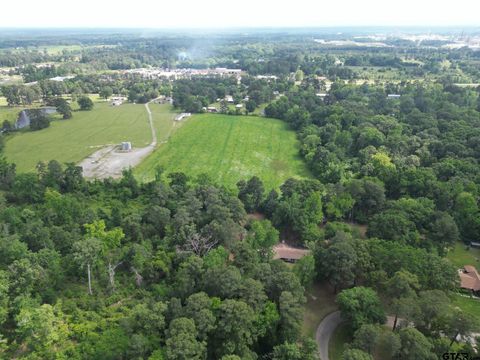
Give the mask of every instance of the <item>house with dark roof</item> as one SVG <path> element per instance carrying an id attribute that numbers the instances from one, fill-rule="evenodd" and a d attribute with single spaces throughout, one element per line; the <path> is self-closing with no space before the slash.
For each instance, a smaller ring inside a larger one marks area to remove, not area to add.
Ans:
<path id="1" fill-rule="evenodd" d="M 460 285 L 462 289 L 468 290 L 475 294 L 480 294 L 480 276 L 477 270 L 474 266 L 470 265 L 465 265 L 464 268 L 459 271 L 460 280 L 462 281 Z"/>

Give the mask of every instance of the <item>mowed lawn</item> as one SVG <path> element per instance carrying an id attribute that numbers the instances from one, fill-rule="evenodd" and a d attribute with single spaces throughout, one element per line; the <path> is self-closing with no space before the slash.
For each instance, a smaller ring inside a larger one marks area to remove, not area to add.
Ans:
<path id="1" fill-rule="evenodd" d="M 452 298 L 452 305 L 457 306 L 467 314 L 476 320 L 477 326 L 475 331 L 480 331 L 480 299 L 475 297 L 469 297 L 463 294 L 454 294 Z"/>
<path id="2" fill-rule="evenodd" d="M 460 241 L 456 243 L 454 248 L 447 253 L 447 259 L 459 269 L 466 265 L 471 265 L 475 266 L 480 271 L 480 249 L 471 247 L 467 251 L 467 245 Z"/>
<path id="3" fill-rule="evenodd" d="M 162 145 L 140 165 L 136 168 L 136 173 L 140 180 L 149 180 L 153 178 L 156 165 L 162 165 L 168 172 L 183 172 L 193 177 L 204 172 L 217 182 L 233 188 L 240 179 L 248 179 L 255 175 L 261 178 L 267 189 L 275 188 L 282 184 L 289 177 L 305 177 L 309 175 L 298 153 L 298 144 L 294 132 L 287 129 L 286 124 L 279 120 L 248 116 L 231 116 L 216 114 L 203 114 L 192 116 L 183 123 L 179 129 L 175 131 L 166 144 Z"/>
<path id="4" fill-rule="evenodd" d="M 66 120 L 57 120 L 52 122 L 49 128 L 38 131 L 26 131 L 7 136 L 5 154 L 8 160 L 16 163 L 18 172 L 32 171 L 40 160 L 46 162 L 55 159 L 62 163 L 69 162 L 78 162 L 95 151 L 106 145 L 119 143 L 123 141 L 131 141 L 134 147 L 143 147 L 151 143 L 151 134 L 148 122 L 148 116 L 144 105 L 126 104 L 116 107 L 110 106 L 108 102 L 96 102 L 93 111 L 74 111 L 73 118 Z"/>
<path id="5" fill-rule="evenodd" d="M 171 135 L 183 122 L 175 122 L 174 119 L 178 112 L 174 110 L 172 106 L 168 104 L 162 104 L 150 103 L 149 107 L 152 113 L 152 117 L 154 125 L 156 132 L 158 144 L 167 140 Z"/>

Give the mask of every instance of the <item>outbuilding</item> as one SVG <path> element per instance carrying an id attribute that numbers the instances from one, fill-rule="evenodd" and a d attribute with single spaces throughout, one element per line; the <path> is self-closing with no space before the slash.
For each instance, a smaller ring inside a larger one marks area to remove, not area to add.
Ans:
<path id="1" fill-rule="evenodd" d="M 294 263 L 305 256 L 310 254 L 310 250 L 302 248 L 293 247 L 284 243 L 279 243 L 273 247 L 274 254 L 273 259 L 280 259 L 286 262 Z"/>

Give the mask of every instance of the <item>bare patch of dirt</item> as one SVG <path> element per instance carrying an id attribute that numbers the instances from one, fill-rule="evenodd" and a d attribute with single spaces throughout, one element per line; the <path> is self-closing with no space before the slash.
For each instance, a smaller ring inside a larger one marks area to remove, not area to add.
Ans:
<path id="1" fill-rule="evenodd" d="M 111 177 L 114 178 L 120 178 L 124 169 L 132 168 L 139 164 L 144 158 L 154 151 L 156 145 L 150 144 L 149 146 L 132 150 L 127 152 L 119 150 L 117 146 L 109 146 L 102 148 L 83 160 L 79 165 L 83 168 L 83 173 L 84 177 L 102 179 Z"/>

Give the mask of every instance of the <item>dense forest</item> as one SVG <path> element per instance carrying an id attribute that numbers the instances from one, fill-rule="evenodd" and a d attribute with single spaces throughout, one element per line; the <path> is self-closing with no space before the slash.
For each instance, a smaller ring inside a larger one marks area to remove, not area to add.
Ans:
<path id="1" fill-rule="evenodd" d="M 39 163 L 35 173 L 17 173 L 15 165 L 0 158 L 0 351 L 2 358 L 35 359 L 218 359 L 313 360 L 318 358 L 317 343 L 301 329 L 308 290 L 316 283 L 328 284 L 336 299 L 336 305 L 351 328 L 353 339 L 342 356 L 344 360 L 374 359 L 437 359 L 441 354 L 455 350 L 478 356 L 478 341 L 458 341 L 480 328 L 476 318 L 454 304 L 453 297 L 459 290 L 458 269 L 445 257 L 461 240 L 466 248 L 480 238 L 480 87 L 460 86 L 461 80 L 479 81 L 480 52 L 464 48 L 455 50 L 420 48 L 407 41 L 386 40 L 391 49 L 337 48 L 298 41 L 298 37 L 223 37 L 213 44 L 185 38 L 135 40 L 128 36 L 116 41 L 105 35 L 95 39 L 83 38 L 82 48 L 50 54 L 33 39 L 0 40 L 0 66 L 12 67 L 12 75 L 21 75 L 26 83 L 2 85 L 1 91 L 9 106 L 29 106 L 40 102 L 58 107 L 66 120 L 72 110 L 64 98 L 86 101 L 84 111 L 94 105 L 85 94 L 124 95 L 131 103 L 145 103 L 161 95 L 172 96 L 174 109 L 195 113 L 204 112 L 209 105 L 219 104 L 219 112 L 234 115 L 225 100 L 230 95 L 232 104 L 245 104 L 244 114 L 266 121 L 265 117 L 282 119 L 298 137 L 300 154 L 312 176 L 287 180 L 277 189 L 266 188 L 258 176 L 241 179 L 235 188 L 228 188 L 203 175 L 193 178 L 157 167 L 155 181 L 140 183 L 128 169 L 121 178 L 87 181 L 76 164 Z M 146 78 L 114 71 L 150 66 L 188 68 L 224 66 L 243 69 L 242 77 L 202 76 L 178 79 Z M 274 258 L 273 247 L 281 241 L 310 252 L 293 265 Z M 395 319 L 391 329 L 382 326 L 389 315 Z M 63 81 L 52 81 L 53 76 L 76 75 Z M 12 46 L 33 46 L 37 49 L 12 50 Z M 9 134 L 4 124 L 0 147 Z M 56 63 L 45 68 L 31 65 L 45 62 Z M 382 77 L 389 72 L 395 79 Z"/>

